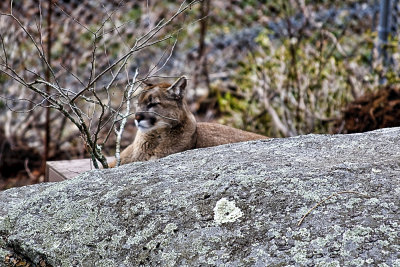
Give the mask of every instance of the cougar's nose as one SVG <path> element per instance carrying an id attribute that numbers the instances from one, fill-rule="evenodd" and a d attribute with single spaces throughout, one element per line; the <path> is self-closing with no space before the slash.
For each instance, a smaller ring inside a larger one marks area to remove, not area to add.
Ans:
<path id="1" fill-rule="evenodd" d="M 144 115 L 141 113 L 135 113 L 135 119 L 138 123 L 139 122 L 144 119 Z"/>

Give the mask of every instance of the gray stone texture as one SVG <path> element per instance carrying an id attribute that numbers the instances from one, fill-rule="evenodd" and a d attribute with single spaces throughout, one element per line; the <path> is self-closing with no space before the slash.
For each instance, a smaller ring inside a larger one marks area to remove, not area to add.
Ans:
<path id="1" fill-rule="evenodd" d="M 42 184 L 7 190 L 0 193 L 0 266 L 6 266 L 11 256 L 35 264 L 58 266 L 353 266 L 400 266 L 400 128 L 390 128 L 362 134 L 342 135 L 310 135 L 233 144 L 175 154 L 156 161 L 129 164 L 116 169 L 91 171 L 64 182 Z M 298 222 L 316 203 L 320 203 L 305 218 L 299 227 Z"/>

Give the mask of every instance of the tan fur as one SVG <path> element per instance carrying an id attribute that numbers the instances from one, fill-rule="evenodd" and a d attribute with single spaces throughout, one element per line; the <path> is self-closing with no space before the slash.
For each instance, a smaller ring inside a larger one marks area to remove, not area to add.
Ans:
<path id="1" fill-rule="evenodd" d="M 234 128 L 227 126 L 215 123 L 198 122 L 196 130 L 197 134 L 197 140 L 195 148 L 202 148 L 215 146 L 224 144 L 240 142 L 246 141 L 253 140 L 267 139 L 268 137 Z"/>
<path id="2" fill-rule="evenodd" d="M 253 133 L 244 131 L 219 124 L 213 123 L 197 123 L 193 115 L 190 111 L 184 98 L 186 83 L 186 77 L 181 77 L 172 85 L 161 83 L 163 84 L 152 85 L 145 88 L 138 98 L 138 106 L 135 118 L 138 125 L 147 126 L 145 127 L 140 127 L 132 144 L 127 147 L 121 154 L 121 164 L 125 164 L 137 161 L 146 161 L 161 158 L 176 153 L 191 149 L 210 147 L 225 144 L 251 140 L 266 139 L 267 137 Z M 110 167 L 115 167 L 115 162 L 110 165 Z M 151 125 L 152 127 L 146 128 Z"/>

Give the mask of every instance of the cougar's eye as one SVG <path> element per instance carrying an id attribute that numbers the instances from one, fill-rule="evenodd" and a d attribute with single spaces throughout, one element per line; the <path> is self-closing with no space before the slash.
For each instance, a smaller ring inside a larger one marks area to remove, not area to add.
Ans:
<path id="1" fill-rule="evenodd" d="M 147 104 L 147 108 L 149 109 L 158 105 L 160 103 L 156 102 L 152 102 Z"/>

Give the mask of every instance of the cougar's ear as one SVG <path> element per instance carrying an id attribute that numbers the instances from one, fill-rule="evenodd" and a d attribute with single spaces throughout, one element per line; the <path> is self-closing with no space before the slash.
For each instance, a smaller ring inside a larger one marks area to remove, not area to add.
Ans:
<path id="1" fill-rule="evenodd" d="M 182 76 L 173 83 L 167 90 L 174 98 L 179 99 L 183 99 L 185 95 L 185 90 L 187 83 L 187 78 L 184 76 Z"/>

